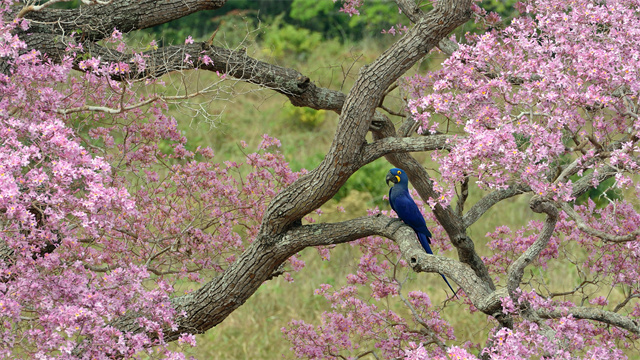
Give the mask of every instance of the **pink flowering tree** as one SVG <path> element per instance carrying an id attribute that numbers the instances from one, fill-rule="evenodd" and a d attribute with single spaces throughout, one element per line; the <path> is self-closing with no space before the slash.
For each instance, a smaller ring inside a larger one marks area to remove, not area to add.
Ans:
<path id="1" fill-rule="evenodd" d="M 388 31 L 397 41 L 362 71 L 348 93 L 320 87 L 298 71 L 253 59 L 245 53 L 186 38 L 185 44 L 134 49 L 122 41 L 122 33 L 147 28 L 197 12 L 224 6 L 226 0 L 84 1 L 80 8 L 62 10 L 52 7 L 57 0 L 35 3 L 0 0 L 0 188 L 0 359 L 123 359 L 141 356 L 185 358 L 167 346 L 172 342 L 195 346 L 194 335 L 216 326 L 248 299 L 264 282 L 303 266 L 294 256 L 304 248 L 351 243 L 362 251 L 357 271 L 347 277 L 347 287 L 322 286 L 316 291 L 333 306 L 316 325 L 294 320 L 282 330 L 297 357 L 314 359 L 377 358 L 438 359 L 519 358 L 624 359 L 625 349 L 637 347 L 640 287 L 637 142 L 639 138 L 640 15 L 637 0 L 579 1 L 542 0 L 518 3 L 519 16 L 507 24 L 469 0 L 441 0 L 422 8 L 413 0 L 395 0 L 407 21 Z M 319 167 L 303 174 L 293 173 L 277 149 L 279 141 L 266 135 L 257 149 L 247 149 L 243 163 L 224 161 L 202 146 L 190 152 L 166 104 L 201 96 L 232 79 L 254 83 L 286 96 L 293 105 L 333 111 L 341 115 L 331 147 Z M 302 224 L 301 219 L 327 202 L 356 170 L 381 156 L 407 172 L 434 237 L 435 248 L 458 252 L 429 256 L 421 249 L 412 230 L 378 208 L 366 216 L 333 223 Z M 410 286 L 413 272 L 442 273 L 454 283 L 461 308 L 486 315 L 492 328 L 485 342 L 476 345 L 460 338 L 430 296 Z M 521 228 L 498 227 L 481 239 L 472 239 L 468 229 L 489 210 L 516 196 L 528 198 L 531 220 Z M 190 70 L 217 73 L 220 82 L 169 96 L 161 91 L 163 74 Z M 575 285 L 565 289 L 548 287 L 543 274 L 550 264 L 575 269 Z M 437 48 L 450 55 L 437 72 L 407 76 L 413 65 Z M 385 97 L 397 85 L 406 97 L 398 130 L 384 101 Z M 447 40 L 453 30 L 473 17 L 481 32 Z M 616 192 L 602 201 L 580 200 L 593 189 L 605 187 Z M 409 153 L 428 151 L 439 168 L 429 171 Z M 344 0 L 343 12 L 356 16 L 363 0 Z M 184 295 L 173 288 L 176 281 L 192 283 L 194 290 Z M 481 199 L 468 204 L 469 190 L 481 192 Z"/>

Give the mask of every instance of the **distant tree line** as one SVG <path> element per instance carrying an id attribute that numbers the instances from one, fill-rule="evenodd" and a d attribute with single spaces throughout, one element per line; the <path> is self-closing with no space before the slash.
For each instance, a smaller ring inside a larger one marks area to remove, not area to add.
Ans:
<path id="1" fill-rule="evenodd" d="M 244 15 L 245 20 L 256 27 L 258 22 L 271 23 L 277 18 L 282 24 L 289 25 L 319 33 L 326 39 L 333 39 L 358 41 L 364 38 L 384 36 L 379 29 L 387 29 L 407 19 L 399 13 L 395 0 L 365 0 L 367 6 L 362 8 L 361 16 L 352 17 L 340 11 L 342 1 L 320 0 L 230 0 L 221 8 L 216 10 L 197 12 L 189 16 L 156 26 L 146 30 L 156 38 L 160 38 L 169 43 L 181 43 L 189 34 L 195 38 L 208 38 L 225 21 L 238 21 L 238 15 Z M 504 19 L 511 19 L 515 13 L 513 6 L 517 0 L 482 0 L 481 8 L 496 12 Z M 79 6 L 80 0 L 59 4 L 63 8 L 73 8 Z M 457 31 L 475 31 L 474 24 L 468 24 Z M 422 9 L 426 11 L 431 9 L 431 3 L 426 1 Z"/>

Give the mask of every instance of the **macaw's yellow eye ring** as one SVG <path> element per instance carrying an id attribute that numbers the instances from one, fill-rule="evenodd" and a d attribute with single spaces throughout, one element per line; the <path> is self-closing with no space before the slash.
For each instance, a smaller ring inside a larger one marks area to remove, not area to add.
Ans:
<path id="1" fill-rule="evenodd" d="M 397 182 L 400 182 L 401 180 L 399 176 L 395 176 L 397 180 Z"/>
<path id="2" fill-rule="evenodd" d="M 401 174 L 402 173 L 399 169 L 397 172 L 397 174 Z"/>

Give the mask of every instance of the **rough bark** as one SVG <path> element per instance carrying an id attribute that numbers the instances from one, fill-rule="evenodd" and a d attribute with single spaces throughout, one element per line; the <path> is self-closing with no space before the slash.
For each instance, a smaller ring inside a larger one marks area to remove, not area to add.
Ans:
<path id="1" fill-rule="evenodd" d="M 558 217 L 558 210 L 551 201 L 542 198 L 538 196 L 534 196 L 530 202 L 530 207 L 534 212 L 547 214 L 547 218 L 544 225 L 543 230 L 539 233 L 538 237 L 530 247 L 517 259 L 509 266 L 508 273 L 507 287 L 510 295 L 514 300 L 517 300 L 516 291 L 519 287 L 526 267 L 533 262 L 546 247 L 550 239 L 553 234 Z"/>
<path id="2" fill-rule="evenodd" d="M 328 224 L 296 225 L 270 241 L 257 241 L 251 244 L 236 261 L 221 275 L 190 294 L 175 298 L 172 301 L 177 311 L 185 312 L 186 316 L 179 319 L 177 329 L 165 329 L 164 337 L 170 341 L 176 340 L 183 332 L 202 333 L 220 323 L 230 314 L 244 303 L 280 265 L 290 257 L 307 247 L 345 243 L 369 236 L 376 235 L 397 239 L 404 237 L 403 242 L 416 241 L 415 235 L 410 228 L 403 226 L 406 231 L 396 231 L 396 226 L 387 226 L 396 220 L 383 216 L 362 217 L 337 223 Z M 142 330 L 135 319 L 135 313 L 117 320 L 113 325 L 122 330 L 137 332 Z"/>
<path id="3" fill-rule="evenodd" d="M 127 32 L 147 28 L 166 23 L 203 10 L 212 10 L 222 7 L 227 0 L 165 0 L 161 1 L 149 0 L 138 0 L 134 1 L 113 1 L 106 5 L 82 5 L 74 9 L 61 9 L 47 8 L 42 11 L 29 11 L 24 4 L 15 7 L 15 11 L 11 14 L 14 18 L 18 14 L 32 21 L 28 33 L 49 34 L 59 36 L 67 36 L 74 32 L 81 32 L 83 38 L 92 41 L 98 41 L 110 35 L 115 28 L 123 32 Z"/>
<path id="4" fill-rule="evenodd" d="M 549 309 L 537 309 L 536 312 L 541 319 L 556 319 L 569 316 L 578 319 L 594 320 L 624 329 L 636 335 L 640 335 L 640 327 L 637 322 L 626 316 L 596 308 L 586 307 L 581 306 L 570 308 L 565 307 Z"/>

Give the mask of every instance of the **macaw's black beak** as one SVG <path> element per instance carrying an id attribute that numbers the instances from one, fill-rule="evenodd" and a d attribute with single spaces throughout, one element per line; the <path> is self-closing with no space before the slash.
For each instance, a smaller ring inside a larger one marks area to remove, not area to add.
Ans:
<path id="1" fill-rule="evenodd" d="M 399 182 L 400 181 L 399 177 L 394 175 L 390 172 L 388 172 L 388 174 L 386 176 L 386 182 L 388 186 L 390 181 L 391 182 L 395 184 Z"/>

